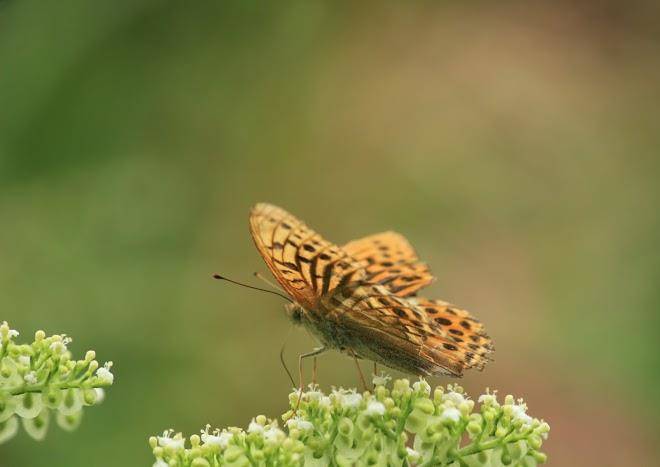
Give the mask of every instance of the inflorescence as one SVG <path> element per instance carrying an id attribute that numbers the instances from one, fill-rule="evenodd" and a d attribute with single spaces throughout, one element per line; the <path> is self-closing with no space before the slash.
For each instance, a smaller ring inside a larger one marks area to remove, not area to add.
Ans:
<path id="1" fill-rule="evenodd" d="M 296 390 L 289 395 L 290 410 L 282 416 L 285 430 L 281 429 L 278 422 L 261 415 L 254 418 L 246 430 L 234 427 L 221 430 L 211 430 L 209 425 L 198 435 L 189 436 L 189 448 L 183 435 L 169 430 L 158 436 L 151 437 L 149 442 L 156 460 L 154 467 L 181 466 L 201 467 L 220 466 L 350 466 L 359 465 L 408 466 L 484 466 L 489 465 L 533 466 L 546 461 L 546 455 L 539 450 L 549 431 L 549 424 L 527 415 L 527 405 L 509 395 L 500 403 L 495 392 L 488 391 L 478 398 L 479 410 L 474 412 L 475 404 L 458 385 L 439 386 L 433 391 L 423 379 L 411 385 L 407 379 L 396 380 L 391 385 L 388 376 L 374 377 L 374 389 L 360 394 L 356 390 L 334 389 L 328 396 L 312 384 L 302 396 L 298 409 L 294 412 L 300 393 Z"/>
<path id="2" fill-rule="evenodd" d="M 103 388 L 113 384 L 114 376 L 111 371 L 112 362 L 107 362 L 101 367 L 95 359 L 95 352 L 91 350 L 87 352 L 83 360 L 73 360 L 67 346 L 72 340 L 64 335 L 54 335 L 47 338 L 43 330 L 37 331 L 32 344 L 17 344 L 13 341 L 20 333 L 10 328 L 6 321 L 0 325 L 0 443 L 7 441 L 17 433 L 20 419 L 26 432 L 35 439 L 40 440 L 45 437 L 51 416 L 51 411 L 55 413 L 56 423 L 65 430 L 73 430 L 80 424 L 83 407 L 100 403 L 104 396 Z"/>

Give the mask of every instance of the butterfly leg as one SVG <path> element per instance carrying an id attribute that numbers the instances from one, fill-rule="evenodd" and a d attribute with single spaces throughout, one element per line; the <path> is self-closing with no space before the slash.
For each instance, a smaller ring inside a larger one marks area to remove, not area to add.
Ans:
<path id="1" fill-rule="evenodd" d="M 316 348 L 312 351 L 299 356 L 299 394 L 297 402 L 295 407 L 291 415 L 285 422 L 291 419 L 296 414 L 301 402 L 304 387 L 303 376 L 303 359 L 310 357 L 314 357 L 326 351 L 326 347 L 323 346 Z"/>
<path id="2" fill-rule="evenodd" d="M 312 385 L 316 385 L 317 379 L 317 358 L 318 357 L 314 356 L 313 361 Z"/>
<path id="3" fill-rule="evenodd" d="M 348 349 L 351 355 L 352 355 L 356 365 L 363 389 L 365 392 L 367 389 L 367 387 L 365 379 L 356 355 L 352 349 Z"/>
<path id="4" fill-rule="evenodd" d="M 377 362 L 373 362 L 374 370 L 373 374 L 375 378 L 377 375 L 378 377 L 378 367 Z M 375 384 L 374 382 L 373 387 L 375 390 Z"/>

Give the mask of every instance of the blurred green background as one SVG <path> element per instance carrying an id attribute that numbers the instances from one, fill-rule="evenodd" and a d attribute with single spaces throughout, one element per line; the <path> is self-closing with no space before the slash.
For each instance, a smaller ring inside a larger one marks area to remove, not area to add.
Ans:
<path id="1" fill-rule="evenodd" d="M 0 316 L 29 338 L 36 329 L 72 335 L 74 355 L 94 347 L 100 360 L 114 360 L 116 379 L 103 405 L 86 411 L 82 426 L 73 434 L 52 427 L 45 442 L 36 444 L 23 433 L 0 448 L 0 466 L 144 466 L 153 463 L 146 437 L 170 427 L 192 434 L 204 426 L 246 425 L 252 415 L 282 413 L 290 384 L 276 357 L 289 327 L 278 299 L 211 280 L 213 271 L 251 282 L 251 272 L 266 270 L 248 235 L 247 214 L 251 204 L 264 200 L 284 206 L 336 243 L 390 228 L 405 233 L 439 278 L 427 293 L 465 306 L 483 320 L 496 344 L 495 363 L 461 381 L 474 395 L 488 386 L 526 397 L 533 415 L 546 418 L 553 427 L 547 449 L 553 466 L 655 465 L 658 420 L 660 268 L 659 250 L 660 48 L 654 3 L 583 2 L 450 4 L 442 2 L 169 2 L 150 0 L 103 2 L 68 2 L 0 1 Z M 320 358 L 321 385 L 357 385 L 353 363 L 335 353 Z M 288 361 L 315 344 L 301 329 L 288 340 Z"/>

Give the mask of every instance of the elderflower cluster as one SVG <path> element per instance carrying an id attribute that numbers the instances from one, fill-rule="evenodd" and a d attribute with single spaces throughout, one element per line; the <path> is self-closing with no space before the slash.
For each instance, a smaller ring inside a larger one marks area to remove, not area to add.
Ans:
<path id="1" fill-rule="evenodd" d="M 224 466 L 351 466 L 358 465 L 425 466 L 445 465 L 460 466 L 488 466 L 492 465 L 533 466 L 545 462 L 547 456 L 539 450 L 549 431 L 548 424 L 528 415 L 526 404 L 508 395 L 501 404 L 494 393 L 488 391 L 478 398 L 479 409 L 475 411 L 475 402 L 468 397 L 460 386 L 437 387 L 433 392 L 423 379 L 411 385 L 407 379 L 396 380 L 390 386 L 389 377 L 374 377 L 374 389 L 360 394 L 356 390 L 334 389 L 327 395 L 311 384 L 298 403 L 300 393 L 296 391 L 289 395 L 291 409 L 282 416 L 285 429 L 280 428 L 279 423 L 262 415 L 253 419 L 246 430 L 231 428 L 211 431 L 209 426 L 198 435 L 189 436 L 189 445 L 181 434 L 168 430 L 161 436 L 150 437 L 149 442 L 156 460 L 154 467 L 181 466 L 199 467 Z"/>
<path id="2" fill-rule="evenodd" d="M 18 432 L 19 420 L 28 434 L 39 441 L 45 437 L 51 417 L 52 411 L 58 425 L 66 430 L 74 430 L 81 421 L 83 407 L 99 403 L 103 398 L 103 387 L 112 385 L 114 377 L 111 371 L 111 361 L 100 367 L 95 358 L 95 352 L 90 350 L 86 354 L 84 360 L 73 360 L 70 352 L 67 347 L 72 340 L 64 335 L 54 335 L 47 338 L 43 331 L 37 331 L 32 344 L 18 344 L 13 341 L 19 336 L 18 331 L 11 329 L 6 321 L 0 324 L 0 444 L 10 439 Z"/>

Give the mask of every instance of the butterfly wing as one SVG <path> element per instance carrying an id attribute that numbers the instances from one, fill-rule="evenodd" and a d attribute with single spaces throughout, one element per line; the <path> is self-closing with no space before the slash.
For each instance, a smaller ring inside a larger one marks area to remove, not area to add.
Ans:
<path id="1" fill-rule="evenodd" d="M 414 295 L 418 290 L 430 284 L 435 280 L 426 264 L 420 261 L 415 251 L 405 237 L 395 232 L 388 231 L 352 241 L 343 246 L 344 250 L 356 259 L 365 263 L 366 274 L 365 281 L 386 286 L 393 293 L 402 297 Z"/>
<path id="2" fill-rule="evenodd" d="M 432 321 L 448 335 L 459 349 L 467 369 L 474 368 L 482 370 L 486 363 L 492 360 L 490 356 L 494 349 L 491 338 L 486 333 L 482 323 L 465 310 L 443 301 L 418 297 L 409 299 L 412 303 L 424 311 L 428 319 Z"/>
<path id="3" fill-rule="evenodd" d="M 330 293 L 338 287 L 360 278 L 365 274 L 361 264 L 357 262 L 340 247 L 326 240 L 288 212 L 276 206 L 265 203 L 259 203 L 250 211 L 250 231 L 258 251 L 279 283 L 294 300 L 305 308 L 314 310 L 320 297 Z"/>
<path id="4" fill-rule="evenodd" d="M 335 308 L 328 316 L 345 335 L 347 345 L 361 357 L 379 362 L 389 367 L 419 375 L 447 374 L 453 376 L 461 376 L 464 370 L 471 368 L 482 369 L 492 348 L 489 340 L 476 320 L 463 310 L 458 310 L 446 303 L 420 299 L 399 297 L 383 286 L 367 284 L 346 287 L 337 291 L 331 299 Z M 474 351 L 470 345 L 479 345 L 480 352 Z M 470 323 L 470 331 L 462 325 L 463 321 Z M 474 334 L 478 336 L 478 343 L 470 337 Z M 461 335 L 456 334 L 455 330 L 460 331 Z"/>

